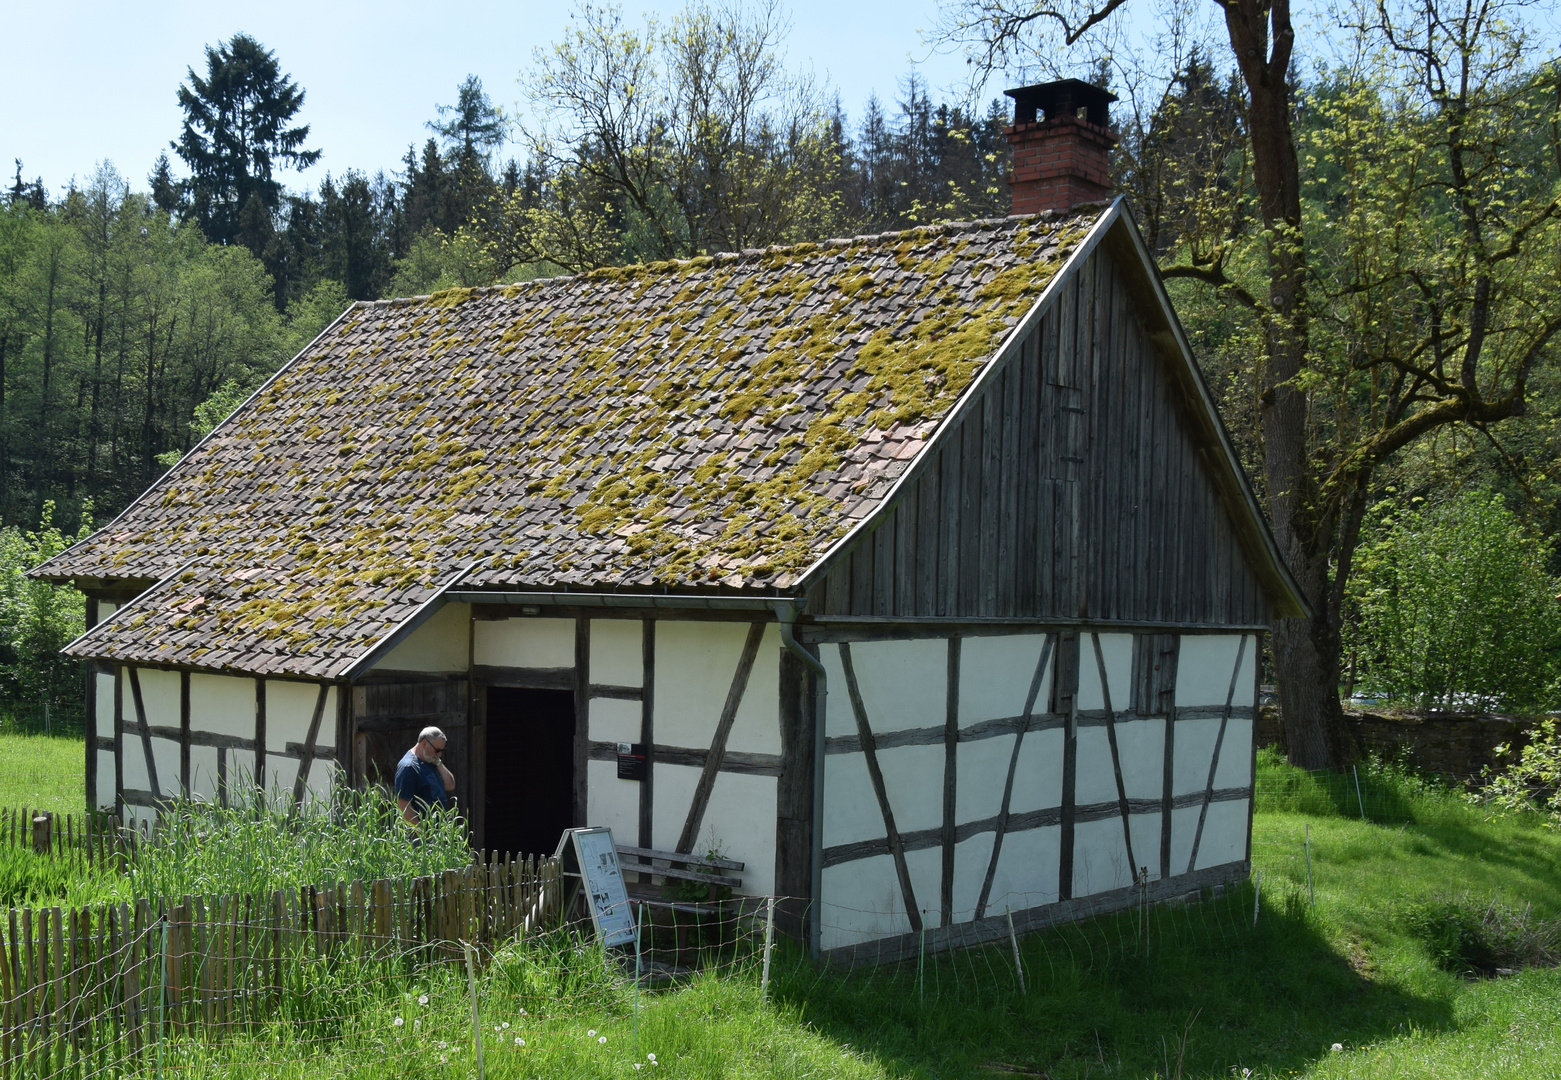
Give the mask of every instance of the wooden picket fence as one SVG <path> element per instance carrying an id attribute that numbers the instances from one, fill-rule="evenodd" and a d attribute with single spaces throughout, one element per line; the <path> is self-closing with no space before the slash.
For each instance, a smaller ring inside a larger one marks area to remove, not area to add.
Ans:
<path id="1" fill-rule="evenodd" d="M 64 815 L 25 807 L 0 809 L 0 846 L 25 848 L 48 857 L 82 862 L 121 866 L 135 845 L 135 833 L 121 826 L 112 812 L 90 812 Z"/>
<path id="2" fill-rule="evenodd" d="M 465 941 L 487 951 L 510 939 L 561 923 L 562 888 L 558 860 L 546 857 L 518 859 L 494 855 L 436 876 L 278 890 L 268 895 L 186 896 L 174 903 L 148 901 L 75 909 L 12 909 L 0 933 L 0 1077 L 86 1077 L 101 1071 L 117 1072 L 164 1038 L 177 1033 L 216 1037 L 274 1021 L 283 996 L 309 963 L 351 961 L 389 965 L 400 978 L 409 966 L 461 959 Z"/>

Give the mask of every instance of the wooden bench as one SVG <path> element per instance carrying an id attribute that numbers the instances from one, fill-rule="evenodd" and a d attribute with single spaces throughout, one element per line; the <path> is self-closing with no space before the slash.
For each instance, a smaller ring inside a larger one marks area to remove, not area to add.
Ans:
<path id="1" fill-rule="evenodd" d="M 708 885 L 708 901 L 718 901 L 718 890 L 724 887 L 736 889 L 742 885 L 743 862 L 617 844 L 616 849 L 624 876 L 634 873 L 640 886 L 653 886 L 659 878 L 663 884 L 685 881 Z"/>

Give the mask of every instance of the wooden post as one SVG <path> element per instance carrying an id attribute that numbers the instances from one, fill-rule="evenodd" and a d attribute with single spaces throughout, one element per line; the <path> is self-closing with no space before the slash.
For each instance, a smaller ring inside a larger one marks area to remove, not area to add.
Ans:
<path id="1" fill-rule="evenodd" d="M 51 835 L 52 815 L 48 812 L 41 812 L 31 819 L 32 829 L 32 842 L 34 850 L 37 854 L 46 856 L 51 853 Z"/>

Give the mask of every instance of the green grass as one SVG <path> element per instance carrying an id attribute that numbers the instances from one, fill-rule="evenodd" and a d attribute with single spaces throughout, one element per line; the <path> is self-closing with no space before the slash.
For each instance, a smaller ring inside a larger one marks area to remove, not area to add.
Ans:
<path id="1" fill-rule="evenodd" d="M 1530 814 L 1488 815 L 1451 791 L 1390 770 L 1369 770 L 1330 779 L 1303 775 L 1263 755 L 1252 854 L 1262 877 L 1262 909 L 1254 929 L 1251 885 L 1196 903 L 1122 913 L 1027 936 L 1021 944 L 1030 989 L 1020 994 L 1007 947 L 989 948 L 846 975 L 821 972 L 788 948 L 777 955 L 770 1002 L 760 1003 L 755 964 L 672 991 L 642 994 L 637 1016 L 632 982 L 609 972 L 597 953 L 548 942 L 512 949 L 484 975 L 481 993 L 490 1077 L 859 1077 L 872 1079 L 1044 1075 L 1056 1080 L 1167 1077 L 1359 1077 L 1518 1078 L 1561 1075 L 1561 969 L 1533 968 L 1507 978 L 1471 980 L 1437 966 L 1416 913 L 1437 899 L 1462 898 L 1478 909 L 1494 900 L 1543 920 L 1561 917 L 1561 834 Z M 298 1007 L 320 1011 L 262 1036 L 203 1046 L 170 1045 L 164 1075 L 307 1078 L 470 1075 L 470 1013 L 461 972 L 453 967 L 368 980 L 348 972 L 321 981 Z M 1315 907 L 1309 898 L 1306 857 L 1308 829 Z"/>
<path id="2" fill-rule="evenodd" d="M 36 735 L 0 734 L 0 808 L 26 807 L 80 815 L 85 811 L 84 746 L 81 738 L 51 737 Z"/>

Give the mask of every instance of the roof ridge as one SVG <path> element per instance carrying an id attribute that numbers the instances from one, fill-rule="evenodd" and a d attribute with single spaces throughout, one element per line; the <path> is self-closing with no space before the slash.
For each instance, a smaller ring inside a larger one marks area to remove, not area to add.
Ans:
<path id="1" fill-rule="evenodd" d="M 902 229 L 747 249 L 737 252 L 720 252 L 687 258 L 608 266 L 587 271 L 554 275 L 517 282 L 475 287 L 455 287 L 426 294 L 355 302 L 357 308 L 408 306 L 456 294 L 463 298 L 479 298 L 500 294 L 513 298 L 517 290 L 536 288 L 577 280 L 599 280 L 608 276 L 664 274 L 693 265 L 729 265 L 773 257 L 896 242 L 908 236 L 929 239 L 961 233 L 982 231 L 1030 222 L 1050 224 L 1073 217 L 1099 213 L 1110 202 L 1092 202 L 1077 205 L 1068 211 L 1046 210 L 1033 214 L 939 222 Z"/>

